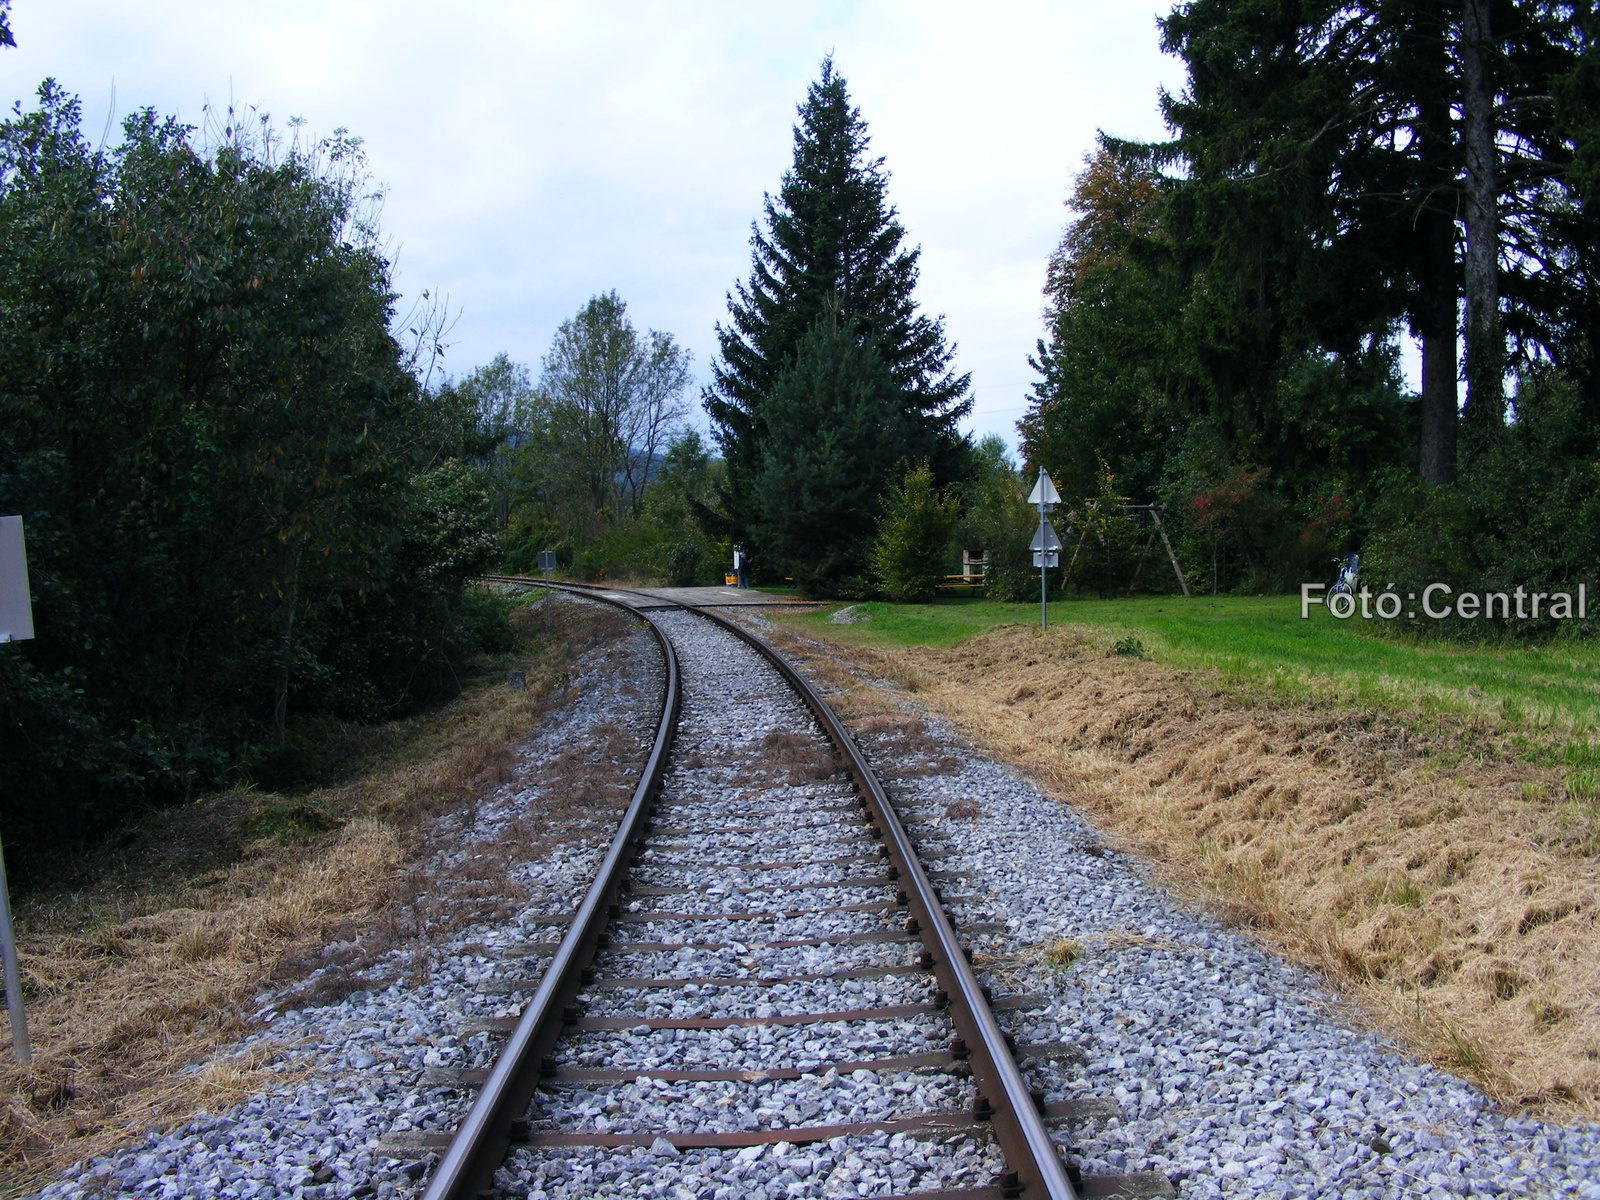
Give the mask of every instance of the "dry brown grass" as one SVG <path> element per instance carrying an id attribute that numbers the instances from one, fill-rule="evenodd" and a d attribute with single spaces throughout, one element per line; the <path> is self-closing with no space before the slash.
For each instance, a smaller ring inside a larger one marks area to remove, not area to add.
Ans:
<path id="1" fill-rule="evenodd" d="M 512 693 L 496 678 L 479 682 L 443 710 L 373 733 L 390 748 L 377 765 L 343 785 L 292 798 L 234 793 L 150 817 L 146 828 L 129 832 L 101 878 L 74 894 L 28 897 L 18 907 L 18 929 L 35 1062 L 27 1069 L 12 1062 L 8 1029 L 0 1032 L 0 1170 L 15 1188 L 205 1109 L 212 1111 L 296 1077 L 270 1045 L 243 1055 L 222 1052 L 251 1027 L 241 1015 L 264 986 L 346 959 L 310 1000 L 331 998 L 387 945 L 428 928 L 428 913 L 399 920 L 434 817 L 465 810 L 513 773 L 517 746 L 541 712 L 561 698 L 568 662 L 586 649 L 618 638 L 627 622 L 610 614 L 562 614 L 558 604 L 537 660 L 526 664 L 528 689 Z M 168 855 L 190 874 L 145 870 L 166 847 L 201 825 L 211 855 Z M 519 848 L 508 845 L 460 874 L 490 879 Z M 579 764 L 555 764 L 572 779 L 571 803 L 592 801 Z M 524 851 L 539 841 L 539 829 L 527 828 L 518 837 Z M 621 742 L 603 749 L 622 755 Z"/>
<path id="2" fill-rule="evenodd" d="M 837 755 L 827 743 L 809 734 L 802 735 L 790 731 L 772 730 L 765 735 L 761 744 L 760 760 L 786 773 L 788 782 L 795 786 L 829 778 L 842 768 Z"/>
<path id="3" fill-rule="evenodd" d="M 1017 765 L 1183 886 L 1287 955 L 1324 973 L 1378 1024 L 1423 1057 L 1475 1080 L 1499 1101 L 1563 1118 L 1600 1118 L 1600 875 L 1590 798 L 1558 769 L 1530 766 L 1501 753 L 1461 753 L 1500 737 L 1493 728 L 1448 718 L 1427 725 L 1350 707 L 1287 707 L 1223 692 L 1206 680 L 1145 661 L 1108 655 L 1098 640 L 1068 628 L 1047 633 L 1011 626 L 948 649 L 840 648 L 838 652 L 873 675 L 889 677 L 996 755 Z M 870 713 L 886 712 L 890 698 L 860 699 L 860 687 L 843 707 Z"/>

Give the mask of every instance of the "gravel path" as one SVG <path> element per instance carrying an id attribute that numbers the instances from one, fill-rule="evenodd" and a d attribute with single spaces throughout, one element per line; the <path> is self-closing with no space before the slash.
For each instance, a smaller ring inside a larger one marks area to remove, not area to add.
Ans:
<path id="1" fill-rule="evenodd" d="M 546 765 L 593 744 L 629 746 L 627 769 L 635 779 L 655 732 L 662 685 L 660 653 L 650 632 L 640 626 L 616 646 L 589 651 L 575 663 L 569 683 L 576 695 L 521 747 L 516 778 L 472 809 L 444 818 L 434 832 L 439 849 L 424 871 L 443 892 L 464 860 L 501 843 L 521 818 L 531 818 L 550 849 L 538 860 L 515 864 L 508 894 L 473 897 L 485 918 L 465 920 L 391 950 L 377 969 L 394 982 L 311 1007 L 296 998 L 316 992 L 321 969 L 289 990 L 259 997 L 262 1031 L 244 1040 L 234 1053 L 277 1052 L 285 1086 L 213 1116 L 202 1116 L 164 1136 L 153 1132 L 144 1144 L 75 1169 L 38 1193 L 50 1199 L 131 1194 L 168 1200 L 192 1197 L 409 1197 L 419 1192 L 432 1159 L 403 1135 L 452 1131 L 470 1103 L 470 1093 L 435 1081 L 442 1070 L 488 1066 L 497 1044 L 479 1028 L 494 1018 L 516 1016 L 526 995 L 504 985 L 535 987 L 541 964 L 529 941 L 557 936 L 540 916 L 565 918 L 583 895 L 615 830 L 621 807 L 597 820 L 565 812 L 560 795 L 546 795 L 541 779 Z M 508 919 L 490 915 L 510 897 L 515 904 Z"/>

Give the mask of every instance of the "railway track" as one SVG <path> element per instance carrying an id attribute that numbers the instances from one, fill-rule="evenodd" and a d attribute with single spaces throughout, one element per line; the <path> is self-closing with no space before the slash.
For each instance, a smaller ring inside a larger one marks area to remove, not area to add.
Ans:
<path id="1" fill-rule="evenodd" d="M 649 759 L 606 857 L 560 940 L 530 946 L 524 988 L 531 993 L 486 1079 L 460 1079 L 479 1092 L 430 1180 L 426 1200 L 517 1194 L 784 1195 L 789 1185 L 827 1170 L 834 1194 L 1054 1198 L 1171 1194 L 1159 1175 L 1080 1177 L 1050 1134 L 1075 1112 L 1029 1086 L 1028 1065 L 1074 1055 L 1070 1045 L 1017 1043 L 1002 1021 L 1048 1004 L 1042 996 L 992 996 L 973 970 L 959 931 L 946 912 L 942 877 L 925 869 L 880 782 L 844 728 L 815 691 L 769 646 L 718 614 L 661 600 L 581 589 L 590 598 L 637 611 L 653 629 L 667 670 L 660 721 Z M 542 587 L 538 580 L 498 576 L 490 581 Z"/>

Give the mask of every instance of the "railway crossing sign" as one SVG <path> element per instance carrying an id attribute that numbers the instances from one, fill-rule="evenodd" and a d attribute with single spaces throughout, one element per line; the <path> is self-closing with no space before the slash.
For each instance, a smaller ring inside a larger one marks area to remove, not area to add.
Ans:
<path id="1" fill-rule="evenodd" d="M 1060 502 L 1060 496 L 1046 470 L 1041 466 L 1038 478 L 1029 496 L 1028 504 L 1038 506 L 1039 526 L 1031 545 L 1034 565 L 1040 569 L 1041 631 L 1047 627 L 1047 569 L 1059 565 L 1061 542 L 1046 516 L 1047 512 Z"/>
<path id="2" fill-rule="evenodd" d="M 556 552 L 552 550 L 540 550 L 538 554 L 538 569 L 544 574 L 546 587 L 541 603 L 541 609 L 547 604 L 550 596 L 550 587 L 549 582 L 550 574 L 556 567 Z"/>

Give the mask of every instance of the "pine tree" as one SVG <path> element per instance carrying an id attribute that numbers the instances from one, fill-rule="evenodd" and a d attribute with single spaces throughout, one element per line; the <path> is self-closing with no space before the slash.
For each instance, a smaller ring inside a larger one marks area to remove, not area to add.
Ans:
<path id="1" fill-rule="evenodd" d="M 737 540 L 749 539 L 758 521 L 759 498 L 753 488 L 772 438 L 767 406 L 784 375 L 796 364 L 798 346 L 834 303 L 838 328 L 872 347 L 894 386 L 881 397 L 882 411 L 875 419 L 886 427 L 905 419 L 926 432 L 933 469 L 943 483 L 959 472 L 966 461 L 955 422 L 969 411 L 968 375 L 952 372 L 953 348 L 946 345 L 942 321 L 920 313 L 913 298 L 920 250 L 901 246 L 906 233 L 887 197 L 888 175 L 881 158 L 870 158 L 866 126 L 829 58 L 798 111 L 793 160 L 776 197 L 765 198 L 763 222 L 753 230 L 753 272 L 729 297 L 730 322 L 717 328 L 720 351 L 704 401 L 728 468 L 723 503 L 728 533 Z M 875 496 L 887 482 L 887 474 L 866 481 Z M 772 554 L 756 546 L 757 563 L 773 565 Z M 875 385 L 863 383 L 863 394 L 875 393 Z"/>
<path id="2" fill-rule="evenodd" d="M 956 497 L 938 495 L 930 467 L 925 461 L 905 471 L 902 481 L 891 483 L 873 550 L 873 568 L 887 598 L 898 603 L 927 603 L 935 597 L 944 571 L 943 553 L 960 519 L 962 510 Z"/>
<path id="3" fill-rule="evenodd" d="M 927 447 L 912 417 L 898 410 L 900 391 L 892 372 L 870 339 L 844 322 L 838 305 L 830 303 L 796 347 L 791 367 L 780 376 L 764 403 L 766 439 L 751 484 L 751 529 L 757 554 L 780 565 L 808 595 L 865 595 L 871 548 L 885 486 L 898 462 Z"/>
<path id="4" fill-rule="evenodd" d="M 1293 342 L 1345 355 L 1403 318 L 1423 344 L 1420 474 L 1427 484 L 1448 484 L 1457 469 L 1458 332 L 1466 333 L 1469 393 L 1461 424 L 1463 461 L 1505 426 L 1500 384 L 1510 345 L 1525 363 L 1547 357 L 1582 372 L 1590 355 L 1568 317 L 1584 304 L 1577 263 L 1595 243 L 1592 219 L 1581 218 L 1582 150 L 1593 120 L 1580 116 L 1584 57 L 1594 59 L 1593 5 L 1498 3 L 1481 0 L 1270 0 L 1245 6 L 1228 0 L 1192 0 L 1161 20 L 1164 48 L 1186 60 L 1189 87 L 1162 102 L 1177 141 L 1157 150 L 1187 167 L 1173 219 L 1193 251 L 1197 295 L 1215 295 L 1214 312 L 1189 316 L 1204 374 L 1224 399 L 1236 394 L 1241 424 L 1269 398 L 1281 368 L 1273 352 Z M 1465 330 L 1458 328 L 1458 304 L 1465 300 Z"/>

